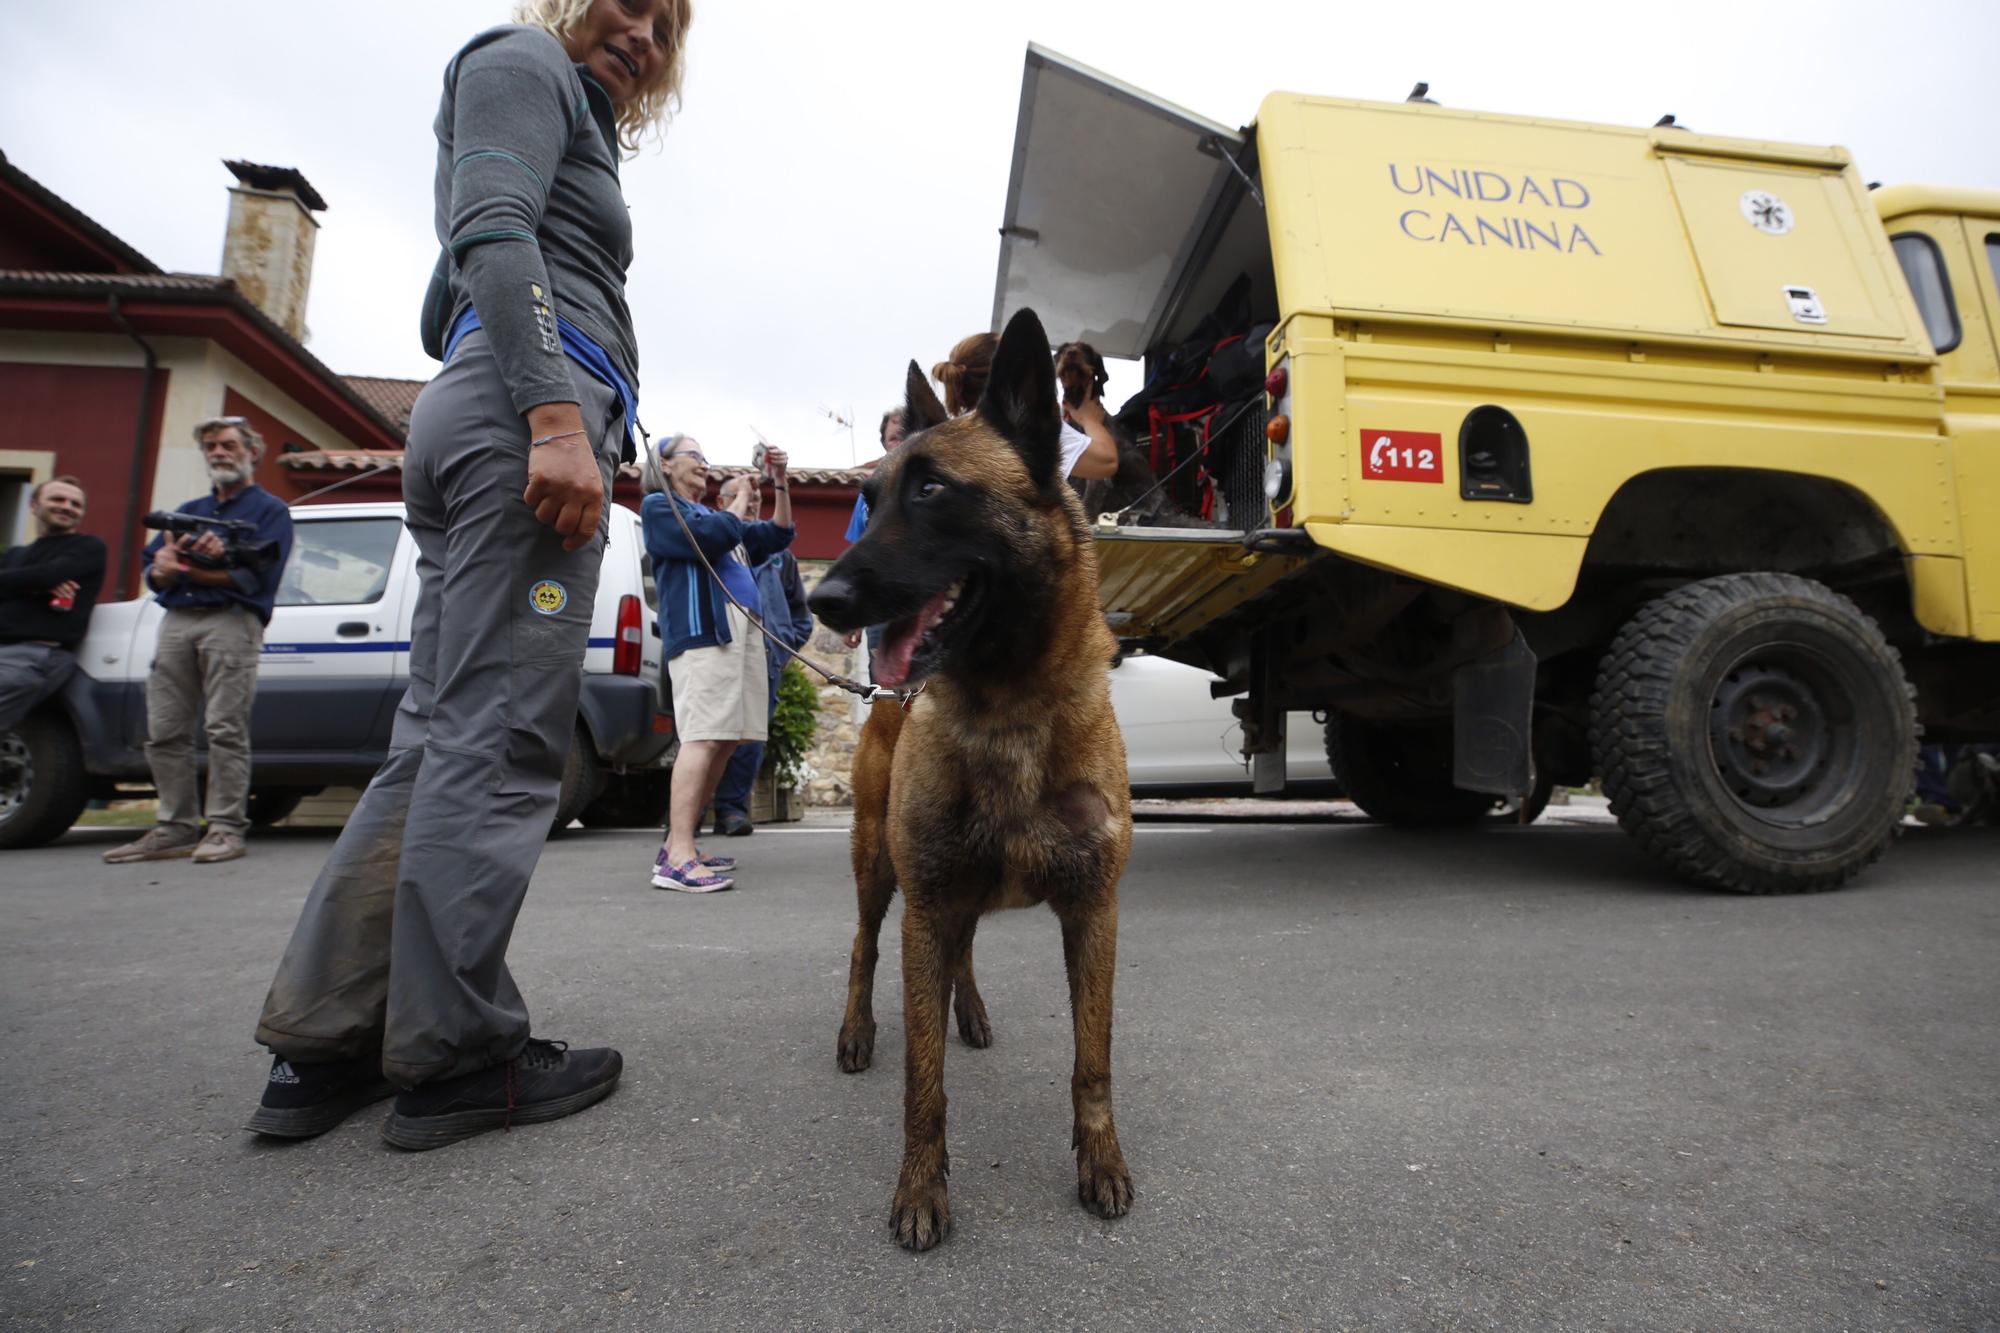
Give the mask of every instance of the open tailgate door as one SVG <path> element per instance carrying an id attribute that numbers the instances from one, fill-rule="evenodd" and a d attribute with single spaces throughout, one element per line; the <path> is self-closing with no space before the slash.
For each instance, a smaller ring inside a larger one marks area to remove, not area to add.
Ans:
<path id="1" fill-rule="evenodd" d="M 1054 339 L 1087 341 L 1106 356 L 1135 359 L 1155 342 L 1179 277 L 1232 172 L 1222 153 L 1235 155 L 1244 147 L 1241 135 L 1032 43 L 1028 48 L 1004 220 L 993 317 L 994 331 L 1022 307 L 1033 307 Z"/>

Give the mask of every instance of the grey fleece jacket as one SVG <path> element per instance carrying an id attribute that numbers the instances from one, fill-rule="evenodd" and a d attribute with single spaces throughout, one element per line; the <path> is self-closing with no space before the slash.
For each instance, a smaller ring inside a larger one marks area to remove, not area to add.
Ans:
<path id="1" fill-rule="evenodd" d="M 422 333 L 424 350 L 442 361 L 448 333 L 467 306 L 475 308 L 518 412 L 549 402 L 579 402 L 571 374 L 584 373 L 567 360 L 558 341 L 555 314 L 571 321 L 602 348 L 637 394 L 636 343 L 624 294 L 625 274 L 632 260 L 632 228 L 620 185 L 614 114 L 607 92 L 570 59 L 556 38 L 537 28 L 507 24 L 473 38 L 448 64 L 434 131 L 439 145 L 435 181 L 435 227 L 442 249 L 423 304 Z"/>

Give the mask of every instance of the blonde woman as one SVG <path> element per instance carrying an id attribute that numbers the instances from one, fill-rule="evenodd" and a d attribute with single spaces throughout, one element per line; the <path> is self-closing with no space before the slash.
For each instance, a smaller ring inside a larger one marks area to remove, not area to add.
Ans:
<path id="1" fill-rule="evenodd" d="M 408 525 L 418 545 L 421 586 L 410 643 L 411 684 L 398 712 L 389 757 L 351 816 L 310 894 L 270 991 L 256 1037 L 275 1054 L 264 1097 L 248 1128 L 271 1137 L 306 1138 L 328 1130 L 359 1107 L 398 1092 L 383 1135 L 403 1149 L 433 1148 L 492 1128 L 561 1118 L 610 1094 L 623 1068 L 618 1051 L 537 1039 L 504 957 L 550 823 L 572 737 L 613 469 L 626 451 L 636 398 L 636 344 L 624 293 L 633 235 L 619 180 L 620 159 L 665 125 L 680 86 L 691 0 L 532 0 L 515 9 L 516 23 L 479 34 L 446 67 L 436 132 L 435 225 L 442 250 L 423 306 L 423 346 L 445 364 L 413 408 L 403 472 Z"/>

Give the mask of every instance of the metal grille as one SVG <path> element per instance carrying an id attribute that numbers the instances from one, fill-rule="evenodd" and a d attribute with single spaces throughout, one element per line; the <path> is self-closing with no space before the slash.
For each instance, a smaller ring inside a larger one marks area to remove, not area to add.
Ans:
<path id="1" fill-rule="evenodd" d="M 1268 402 L 1261 392 L 1224 435 L 1217 438 L 1211 450 L 1209 466 L 1220 499 L 1226 506 L 1226 526 L 1231 529 L 1249 531 L 1271 526 L 1271 509 L 1264 491 L 1263 471 L 1266 451 L 1265 427 L 1268 416 Z M 1234 404 L 1225 406 L 1220 417 L 1225 421 L 1237 409 Z"/>

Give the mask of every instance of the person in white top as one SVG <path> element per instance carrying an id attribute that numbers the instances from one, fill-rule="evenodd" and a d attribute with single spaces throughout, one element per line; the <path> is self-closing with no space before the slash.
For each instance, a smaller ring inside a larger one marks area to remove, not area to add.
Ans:
<path id="1" fill-rule="evenodd" d="M 1106 414 L 1093 386 L 1076 407 L 1063 407 L 1062 460 L 1064 475 L 1081 480 L 1108 479 L 1116 473 L 1118 462 L 1117 444 L 1109 429 Z M 999 342 L 998 335 L 986 332 L 968 336 L 955 345 L 947 359 L 933 366 L 931 374 L 943 387 L 945 409 L 955 417 L 973 409 L 984 389 Z"/>
<path id="2" fill-rule="evenodd" d="M 1086 481 L 1111 478 L 1118 469 L 1117 445 L 1109 429 L 1106 414 L 1093 384 L 1075 408 L 1063 403 L 1061 460 L 1064 476 Z M 997 334 L 985 332 L 968 336 L 955 345 L 947 359 L 932 366 L 931 375 L 944 388 L 944 406 L 952 416 L 964 415 L 976 405 L 986 385 L 999 339 Z M 881 438 L 885 453 L 901 443 L 904 424 L 894 408 L 882 418 Z M 859 496 L 846 536 L 850 543 L 858 539 L 868 522 L 865 499 Z M 845 646 L 851 649 L 860 644 L 863 632 L 857 629 L 844 636 Z M 869 630 L 871 657 L 879 638 L 879 626 Z"/>

